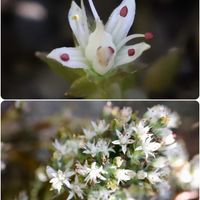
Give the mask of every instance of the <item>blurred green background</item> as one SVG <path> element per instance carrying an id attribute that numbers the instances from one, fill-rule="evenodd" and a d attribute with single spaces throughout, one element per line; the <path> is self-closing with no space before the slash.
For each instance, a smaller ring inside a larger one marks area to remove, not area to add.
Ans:
<path id="1" fill-rule="evenodd" d="M 199 1 L 195 0 L 183 2 L 182 0 L 136 0 L 137 5 L 137 9 L 135 21 L 129 33 L 138 33 L 153 32 L 154 36 L 154 40 L 150 42 L 152 46 L 151 50 L 144 53 L 137 61 L 132 64 L 134 69 L 138 69 L 134 80 L 129 80 L 134 88 L 126 92 L 125 98 L 198 98 L 199 68 L 199 54 L 198 50 L 199 40 L 199 28 L 198 17 Z M 57 1 L 51 0 L 1 0 L 2 34 L 2 97 L 11 99 L 15 98 L 65 98 L 64 94 L 69 87 L 69 83 L 49 69 L 47 65 L 39 60 L 35 55 L 35 51 L 42 51 L 49 52 L 55 48 L 65 46 L 73 46 L 73 36 L 67 18 L 68 11 L 72 0 L 61 0 Z M 94 0 L 97 10 L 105 23 L 114 8 L 121 3 L 121 0 L 109 0 L 105 3 L 101 0 Z M 91 14 L 87 1 L 85 0 L 86 6 L 89 14 Z"/>
<path id="2" fill-rule="evenodd" d="M 57 133 L 64 130 L 73 133 L 80 133 L 82 128 L 87 126 L 93 120 L 101 119 L 101 112 L 106 103 L 105 101 L 81 102 L 80 101 L 74 102 L 33 102 L 4 102 L 1 106 L 2 111 L 1 128 L 1 140 L 3 144 L 1 147 L 1 157 L 3 165 L 2 164 L 1 179 L 2 199 L 7 200 L 12 199 L 17 196 L 20 191 L 32 188 L 37 189 L 37 185 L 34 184 L 36 170 L 39 166 L 43 166 L 47 164 L 50 157 L 50 153 L 49 149 Z M 186 142 L 186 147 L 189 153 L 189 157 L 191 158 L 199 152 L 199 106 L 197 102 L 158 102 L 142 101 L 130 102 L 113 102 L 113 106 L 131 106 L 134 111 L 139 111 L 139 116 L 142 116 L 147 110 L 147 108 L 158 104 L 162 104 L 169 107 L 172 111 L 176 111 L 180 115 L 182 123 L 179 129 L 176 129 L 177 139 L 182 139 Z"/>

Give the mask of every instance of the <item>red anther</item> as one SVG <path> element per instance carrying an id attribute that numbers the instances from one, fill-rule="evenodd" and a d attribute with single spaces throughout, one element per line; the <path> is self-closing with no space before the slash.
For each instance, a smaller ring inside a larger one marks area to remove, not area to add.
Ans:
<path id="1" fill-rule="evenodd" d="M 108 47 L 111 53 L 114 54 L 115 50 L 111 47 L 110 46 Z"/>
<path id="2" fill-rule="evenodd" d="M 131 56 L 135 55 L 135 49 L 129 49 L 128 51 L 128 55 Z"/>
<path id="3" fill-rule="evenodd" d="M 120 11 L 120 16 L 125 17 L 126 17 L 127 13 L 128 15 L 128 10 L 127 6 L 124 6 Z"/>
<path id="4" fill-rule="evenodd" d="M 69 55 L 66 53 L 65 53 L 60 56 L 61 60 L 66 62 L 67 61 L 70 59 Z"/>
<path id="5" fill-rule="evenodd" d="M 173 138 L 176 139 L 177 137 L 177 136 L 174 132 L 173 134 Z"/>
<path id="6" fill-rule="evenodd" d="M 146 40 L 150 40 L 153 39 L 154 36 L 153 35 L 151 32 L 147 32 L 146 34 L 145 32 L 145 38 Z"/>

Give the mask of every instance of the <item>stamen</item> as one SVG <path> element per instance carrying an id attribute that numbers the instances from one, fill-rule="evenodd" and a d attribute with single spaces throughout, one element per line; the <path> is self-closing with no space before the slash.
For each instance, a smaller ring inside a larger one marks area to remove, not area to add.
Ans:
<path id="1" fill-rule="evenodd" d="M 80 15 L 75 15 L 71 17 L 73 18 L 71 19 L 78 21 L 80 17 L 78 16 Z"/>
<path id="2" fill-rule="evenodd" d="M 131 56 L 135 55 L 135 49 L 129 49 L 128 51 L 128 55 Z"/>
<path id="3" fill-rule="evenodd" d="M 110 46 L 108 47 L 111 53 L 114 54 L 115 50 L 111 47 Z"/>
<path id="4" fill-rule="evenodd" d="M 178 137 L 177 136 L 174 132 L 173 134 L 173 137 L 174 139 Z"/>
<path id="5" fill-rule="evenodd" d="M 145 32 L 145 38 L 146 40 L 150 40 L 153 39 L 153 34 L 151 32 L 147 32 L 146 34 Z"/>
<path id="6" fill-rule="evenodd" d="M 67 53 L 63 53 L 65 54 L 60 55 L 60 59 L 63 61 L 67 62 L 70 58 L 68 54 Z"/>
<path id="7" fill-rule="evenodd" d="M 136 38 L 144 37 L 144 34 L 132 34 L 134 35 L 130 35 L 119 42 L 117 46 L 117 49 L 119 49 L 129 41 Z"/>
<path id="8" fill-rule="evenodd" d="M 125 17 L 126 17 L 128 13 L 128 9 L 127 6 L 124 6 L 120 11 L 120 16 Z"/>
<path id="9" fill-rule="evenodd" d="M 95 20 L 99 20 L 100 19 L 97 12 L 92 0 L 89 0 L 89 4 L 92 11 L 93 15 L 95 19 Z"/>

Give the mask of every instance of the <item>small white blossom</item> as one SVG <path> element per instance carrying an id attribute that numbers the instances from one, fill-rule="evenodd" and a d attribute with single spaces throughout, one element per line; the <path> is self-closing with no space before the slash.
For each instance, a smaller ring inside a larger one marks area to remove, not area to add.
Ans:
<path id="1" fill-rule="evenodd" d="M 149 119 L 151 123 L 155 123 L 159 120 L 161 120 L 164 125 L 168 128 L 176 128 L 180 123 L 180 118 L 178 114 L 174 112 L 170 112 L 172 111 L 166 107 L 162 105 L 156 105 L 151 108 L 150 107 L 146 113 L 145 112 L 145 117 Z"/>
<path id="2" fill-rule="evenodd" d="M 137 178 L 140 180 L 142 180 L 146 178 L 147 176 L 147 172 L 146 172 L 142 170 L 141 170 L 137 172 Z"/>
<path id="3" fill-rule="evenodd" d="M 89 140 L 96 136 L 98 134 L 93 130 L 87 129 L 83 129 L 83 132 L 87 140 L 88 139 Z"/>
<path id="4" fill-rule="evenodd" d="M 119 66 L 132 62 L 140 56 L 144 51 L 149 49 L 150 45 L 144 42 L 139 43 L 134 45 L 126 45 L 127 42 L 133 39 L 138 38 L 144 38 L 147 40 L 152 38 L 154 36 L 150 33 L 142 34 L 136 34 L 126 37 L 133 23 L 135 15 L 135 0 L 123 0 L 121 4 L 114 10 L 109 18 L 109 19 L 105 26 L 102 21 L 98 15 L 92 0 L 89 0 L 89 4 L 91 8 L 95 20 L 96 28 L 92 33 L 89 29 L 88 22 L 84 5 L 83 0 L 81 0 L 81 8 L 73 0 L 72 2 L 68 17 L 70 26 L 78 42 L 78 46 L 74 48 L 71 47 L 69 48 L 64 47 L 55 49 L 48 55 L 48 57 L 57 61 L 66 67 L 73 68 L 81 68 L 85 70 L 91 70 L 95 72 L 100 75 L 105 75 L 109 70 L 115 69 Z"/>
<path id="5" fill-rule="evenodd" d="M 113 141 L 112 143 L 116 145 L 120 145 L 122 148 L 122 152 L 125 154 L 127 150 L 127 145 L 130 144 L 134 143 L 134 140 L 129 138 L 131 137 L 131 136 L 130 132 L 125 132 L 123 135 L 120 131 L 116 130 L 116 133 L 118 137 L 118 140 Z"/>
<path id="6" fill-rule="evenodd" d="M 127 123 L 131 118 L 132 114 L 132 108 L 130 107 L 123 107 L 122 111 L 121 109 L 120 111 L 116 117 L 117 117 L 119 121 L 123 124 Z"/>
<path id="7" fill-rule="evenodd" d="M 200 178 L 200 171 L 199 164 L 200 162 L 199 158 L 199 154 L 198 154 L 194 156 L 190 162 L 191 170 L 190 170 L 191 172 L 192 180 L 190 184 L 191 186 L 191 188 L 198 189 L 200 185 L 200 181 L 199 176 Z"/>
<path id="8" fill-rule="evenodd" d="M 162 168 L 166 166 L 168 166 L 169 162 L 167 158 L 165 157 L 161 157 L 161 156 L 157 158 L 153 161 L 152 165 L 156 168 Z"/>
<path id="9" fill-rule="evenodd" d="M 114 151 L 110 146 L 109 148 L 109 143 L 106 141 L 102 139 L 99 139 L 95 145 L 95 143 L 87 142 L 87 143 L 84 148 L 85 150 L 82 152 L 86 154 L 91 154 L 92 157 L 94 157 L 98 154 L 101 153 L 106 156 L 109 157 L 109 152 L 114 152 Z"/>
<path id="10" fill-rule="evenodd" d="M 159 134 L 162 138 L 163 143 L 165 144 L 163 145 L 170 145 L 174 143 L 175 141 L 175 137 L 172 131 L 168 128 L 161 128 L 155 131 L 158 133 L 159 133 Z"/>
<path id="11" fill-rule="evenodd" d="M 112 192 L 112 191 L 102 188 L 103 189 L 97 190 L 92 190 L 89 194 L 88 200 L 108 200 Z"/>
<path id="12" fill-rule="evenodd" d="M 121 157 L 118 156 L 114 158 L 114 161 L 117 167 L 121 167 L 121 166 L 124 161 Z"/>
<path id="13" fill-rule="evenodd" d="M 50 183 L 52 183 L 52 188 L 58 190 L 58 193 L 60 193 L 60 191 L 63 185 L 67 186 L 69 188 L 71 184 L 70 185 L 70 180 L 69 178 L 74 175 L 74 172 L 69 172 L 71 171 L 67 172 L 67 171 L 64 172 L 60 170 L 56 171 L 51 167 L 49 166 L 47 166 L 46 172 L 48 176 L 51 180 L 50 179 Z"/>
<path id="14" fill-rule="evenodd" d="M 77 164 L 76 162 L 76 167 L 75 172 L 83 176 L 86 176 L 88 174 L 89 170 L 87 160 L 86 161 L 84 165 L 82 165 L 78 162 Z"/>
<path id="15" fill-rule="evenodd" d="M 159 183 L 163 181 L 161 178 L 160 180 L 159 173 L 155 171 L 153 172 L 149 172 L 147 176 L 147 180 L 148 179 L 150 183 L 154 185 L 154 184 Z"/>
<path id="16" fill-rule="evenodd" d="M 158 150 L 161 146 L 161 144 L 156 142 L 151 142 L 152 138 L 148 137 L 144 142 L 143 140 L 141 146 L 139 146 L 134 150 L 139 151 L 141 150 L 144 151 L 146 158 L 147 160 L 150 154 L 152 156 L 155 157 L 154 152 Z"/>
<path id="17" fill-rule="evenodd" d="M 145 121 L 142 121 L 142 120 L 134 127 L 133 128 L 133 129 L 135 132 L 139 137 L 142 141 L 144 141 L 149 137 L 153 134 L 148 134 L 150 129 L 150 128 L 149 126 L 145 126 Z"/>
<path id="18" fill-rule="evenodd" d="M 90 182 L 95 183 L 97 182 L 97 178 L 98 179 L 105 181 L 107 179 L 103 176 L 101 175 L 106 173 L 103 168 L 102 166 L 98 167 L 96 166 L 96 162 L 94 162 L 91 164 L 91 168 L 87 168 L 88 171 L 87 176 L 85 179 L 86 183 Z"/>
<path id="19" fill-rule="evenodd" d="M 134 171 L 126 169 L 117 169 L 115 172 L 115 176 L 117 180 L 118 184 L 122 181 L 127 181 L 134 177 L 136 174 Z"/>
<path id="20" fill-rule="evenodd" d="M 86 187 L 85 184 L 83 184 L 79 183 L 78 178 L 78 176 L 75 176 L 75 180 L 74 183 L 71 184 L 69 188 L 70 188 L 69 195 L 67 199 L 68 200 L 72 199 L 73 197 L 77 196 L 81 199 L 84 199 L 83 193 L 84 194 L 82 189 Z"/>
<path id="21" fill-rule="evenodd" d="M 101 134 L 108 130 L 109 126 L 109 124 L 106 124 L 105 120 L 100 120 L 99 123 L 96 123 L 92 121 L 91 123 L 95 132 L 98 134 Z"/>
<path id="22" fill-rule="evenodd" d="M 54 148 L 58 151 L 54 153 L 56 154 L 55 155 L 59 158 L 62 156 L 67 156 L 68 154 L 72 155 L 70 154 L 77 154 L 79 149 L 81 146 L 81 141 L 76 139 L 72 139 L 68 140 L 63 144 L 62 144 L 56 139 L 54 143 L 53 144 Z"/>

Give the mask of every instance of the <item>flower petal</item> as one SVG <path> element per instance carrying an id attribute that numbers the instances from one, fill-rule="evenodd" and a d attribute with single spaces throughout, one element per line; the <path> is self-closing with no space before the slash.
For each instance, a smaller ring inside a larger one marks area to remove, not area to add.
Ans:
<path id="1" fill-rule="evenodd" d="M 55 60 L 62 64 L 64 66 L 71 68 L 87 68 L 87 61 L 83 55 L 81 51 L 78 47 L 76 48 L 71 48 L 61 47 L 63 48 L 58 48 L 53 50 L 47 57 Z"/>
<path id="2" fill-rule="evenodd" d="M 139 57 L 144 51 L 149 49 L 150 47 L 151 46 L 144 42 L 136 44 L 135 45 L 125 46 L 122 48 L 121 48 L 116 57 L 115 67 L 132 62 L 133 61 Z"/>
<path id="3" fill-rule="evenodd" d="M 88 25 L 87 18 L 83 1 L 81 1 L 81 4 L 82 8 L 80 8 L 73 0 L 71 6 L 71 7 L 69 11 L 68 17 L 71 28 L 77 40 L 80 45 L 80 46 L 84 48 L 87 44 L 89 35 L 89 30 Z"/>
<path id="4" fill-rule="evenodd" d="M 127 146 L 126 145 L 122 145 L 122 151 L 125 155 L 127 148 Z"/>
<path id="5" fill-rule="evenodd" d="M 56 173 L 56 172 L 52 167 L 48 166 L 47 165 L 46 172 L 49 178 L 55 177 Z"/>
<path id="6" fill-rule="evenodd" d="M 88 45 L 85 52 L 86 54 L 86 56 L 91 63 L 93 68 L 97 73 L 102 75 L 109 71 L 112 67 L 114 62 L 114 60 L 116 53 L 116 49 L 114 44 L 112 40 L 112 36 L 104 30 L 104 27 L 101 21 L 97 21 L 96 24 L 96 28 L 94 32 L 90 35 Z"/>
<path id="7" fill-rule="evenodd" d="M 119 145 L 120 143 L 120 141 L 118 140 L 114 140 L 116 141 L 112 141 L 112 145 L 113 144 Z"/>
<path id="8" fill-rule="evenodd" d="M 106 25 L 106 31 L 112 34 L 112 35 L 114 39 L 113 39 L 115 43 L 116 44 L 124 38 L 126 37 L 134 20 L 135 14 L 135 0 L 123 0 L 121 4 L 114 10 L 109 19 Z"/>

